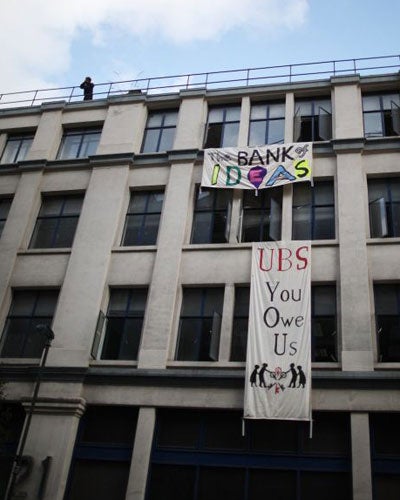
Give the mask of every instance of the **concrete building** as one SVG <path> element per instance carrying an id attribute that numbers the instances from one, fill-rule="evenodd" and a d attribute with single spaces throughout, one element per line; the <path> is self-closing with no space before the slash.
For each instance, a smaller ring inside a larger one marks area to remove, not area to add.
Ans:
<path id="1" fill-rule="evenodd" d="M 319 498 L 364 500 L 397 499 L 400 486 L 400 161 L 399 72 L 368 76 L 344 75 L 306 81 L 213 89 L 197 88 L 162 94 L 140 92 L 76 103 L 50 102 L 31 107 L 8 108 L 0 110 L 0 375 L 5 384 L 6 407 L 12 416 L 2 452 L 2 487 L 5 492 L 12 456 L 19 438 L 25 411 L 29 406 L 45 341 L 36 324 L 49 324 L 54 334 L 23 454 L 32 458 L 14 489 L 14 498 L 57 500 L 192 500 L 276 498 L 306 500 Z M 312 239 L 313 353 L 312 377 L 313 439 L 308 438 L 309 426 L 301 422 L 260 421 L 247 424 L 242 437 L 242 414 L 250 274 L 251 241 Z M 235 190 L 200 190 L 203 147 L 237 146 L 313 140 L 314 186 L 304 183 L 254 193 Z M 218 330 L 213 322 L 214 311 L 223 316 Z"/>

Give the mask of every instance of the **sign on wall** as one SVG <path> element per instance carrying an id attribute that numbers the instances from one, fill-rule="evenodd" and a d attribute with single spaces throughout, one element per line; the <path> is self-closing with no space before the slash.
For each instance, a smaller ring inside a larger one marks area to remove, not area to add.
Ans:
<path id="1" fill-rule="evenodd" d="M 255 190 L 269 188 L 289 183 L 311 181 L 312 175 L 312 143 L 292 143 L 255 147 L 208 149 L 204 150 L 203 174 L 201 185 L 203 187 L 251 189 Z"/>
<path id="2" fill-rule="evenodd" d="M 311 246 L 309 241 L 253 243 L 249 321 L 246 368 L 244 418 L 264 419 L 310 420 L 311 414 L 311 280 Z"/>

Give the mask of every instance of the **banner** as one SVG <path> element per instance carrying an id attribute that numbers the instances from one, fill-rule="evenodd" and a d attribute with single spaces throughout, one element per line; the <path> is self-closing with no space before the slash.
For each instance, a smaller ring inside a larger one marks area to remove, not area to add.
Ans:
<path id="1" fill-rule="evenodd" d="M 311 246 L 309 241 L 253 243 L 249 321 L 246 368 L 244 418 L 265 419 L 310 420 L 311 416 L 311 270 Z"/>
<path id="2" fill-rule="evenodd" d="M 238 148 L 204 149 L 204 156 L 203 171 L 201 187 L 250 189 L 257 190 L 295 182 L 312 181 L 312 143 L 293 143 L 263 146 L 252 148 L 248 147 Z"/>

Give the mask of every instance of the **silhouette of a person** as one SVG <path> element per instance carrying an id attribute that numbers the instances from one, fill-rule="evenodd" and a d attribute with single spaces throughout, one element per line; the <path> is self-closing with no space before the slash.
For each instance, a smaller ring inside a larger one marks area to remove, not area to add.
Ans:
<path id="1" fill-rule="evenodd" d="M 298 376 L 296 371 L 295 368 L 295 364 L 293 363 L 290 364 L 290 368 L 291 376 L 292 376 L 291 380 L 289 384 L 289 387 L 295 388 L 296 386 L 297 376 Z"/>
<path id="2" fill-rule="evenodd" d="M 259 365 L 256 364 L 254 367 L 254 369 L 251 374 L 250 377 L 250 379 L 251 387 L 255 386 L 253 385 L 257 386 L 257 377 Z"/>
<path id="3" fill-rule="evenodd" d="M 298 370 L 299 383 L 298 387 L 300 387 L 304 388 L 306 383 L 306 377 L 303 371 L 301 366 L 297 366 Z"/>
<path id="4" fill-rule="evenodd" d="M 262 387 L 266 387 L 266 383 L 265 382 L 264 376 L 267 366 L 268 366 L 267 363 L 263 363 L 258 375 L 259 375 L 259 386 Z"/>
<path id="5" fill-rule="evenodd" d="M 84 100 L 92 100 L 93 98 L 93 91 L 94 85 L 92 81 L 91 82 L 91 77 L 87 76 L 83 82 L 81 83 L 80 88 L 83 89 L 84 93 Z"/>

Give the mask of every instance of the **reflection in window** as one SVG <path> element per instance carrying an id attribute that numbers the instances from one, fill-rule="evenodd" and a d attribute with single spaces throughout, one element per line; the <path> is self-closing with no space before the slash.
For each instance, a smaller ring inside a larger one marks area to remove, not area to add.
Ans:
<path id="1" fill-rule="evenodd" d="M 194 210 L 191 240 L 191 243 L 224 243 L 229 241 L 230 218 L 232 194 L 231 190 L 225 189 L 210 189 L 208 190 L 198 187 L 196 193 L 196 202 Z"/>
<path id="2" fill-rule="evenodd" d="M 382 285 L 374 285 L 376 326 L 378 350 L 378 360 L 381 362 L 396 362 L 400 361 L 400 285 L 396 284 L 390 285 Z"/>
<path id="3" fill-rule="evenodd" d="M 84 130 L 71 130 L 64 132 L 60 148 L 58 155 L 58 159 L 68 159 L 85 158 L 96 153 L 98 144 L 99 144 L 101 133 L 101 129 L 86 129 Z"/>
<path id="4" fill-rule="evenodd" d="M 372 238 L 377 237 L 400 237 L 400 178 L 396 177 L 395 178 L 379 179 L 369 179 L 368 184 L 369 209 L 370 221 L 370 233 Z"/>
<path id="5" fill-rule="evenodd" d="M 331 103 L 330 99 L 316 99 L 310 100 L 307 99 L 303 100 L 296 100 L 295 116 L 294 123 L 294 142 L 321 141 L 331 140 L 332 136 L 332 118 Z"/>
<path id="6" fill-rule="evenodd" d="M 9 136 L 1 158 L 1 164 L 6 164 L 15 163 L 21 161 L 25 159 L 33 141 L 33 134 L 25 135 L 21 135 Z"/>
<path id="7" fill-rule="evenodd" d="M 181 313 L 179 325 L 178 340 L 176 352 L 176 359 L 187 361 L 218 361 L 220 329 L 222 314 L 224 288 L 185 288 L 183 291 L 183 296 Z"/>
<path id="8" fill-rule="evenodd" d="M 259 190 L 257 197 L 253 190 L 247 190 L 243 192 L 242 226 L 241 237 L 241 242 L 276 241 L 281 239 L 281 235 L 282 187 L 275 187 L 277 188 Z"/>
<path id="9" fill-rule="evenodd" d="M 335 218 L 334 201 L 333 182 L 329 181 L 315 181 L 313 188 L 309 182 L 297 183 L 293 185 L 293 200 L 292 217 L 293 229 L 292 236 L 293 240 L 308 240 L 331 239 L 335 239 Z"/>
<path id="10" fill-rule="evenodd" d="M 126 217 L 121 246 L 156 245 L 164 197 L 164 192 L 160 190 L 158 191 L 138 191 L 132 192 Z"/>
<path id="11" fill-rule="evenodd" d="M 165 151 L 172 149 L 175 134 L 178 112 L 176 111 L 156 111 L 154 112 L 150 112 L 148 118 L 143 141 L 142 149 L 142 153 Z"/>
<path id="12" fill-rule="evenodd" d="M 8 198 L 3 197 L 5 198 L 0 198 L 0 238 L 2 233 L 11 205 L 12 201 L 12 198 L 6 197 Z"/>
<path id="13" fill-rule="evenodd" d="M 249 138 L 249 146 L 259 146 L 268 144 L 283 143 L 284 139 L 285 103 L 265 103 L 263 104 L 253 104 L 251 108 Z"/>
<path id="14" fill-rule="evenodd" d="M 311 313 L 312 317 L 312 361 L 317 362 L 337 362 L 337 337 L 336 314 L 336 286 L 325 285 L 315 286 L 312 286 L 312 309 Z"/>
<path id="15" fill-rule="evenodd" d="M 30 244 L 30 248 L 71 248 L 75 234 L 83 201 L 83 195 L 66 195 L 64 196 L 47 196 L 43 198 L 42 205 L 36 223 Z"/>
<path id="16" fill-rule="evenodd" d="M 364 133 L 365 137 L 379 137 L 400 135 L 400 97 L 398 93 L 394 93 L 390 94 L 372 94 L 363 96 L 363 105 Z"/>
<path id="17" fill-rule="evenodd" d="M 208 119 L 206 131 L 206 136 L 204 148 L 219 148 L 237 146 L 240 120 L 240 106 L 227 106 L 225 107 L 217 107 L 209 109 Z"/>

